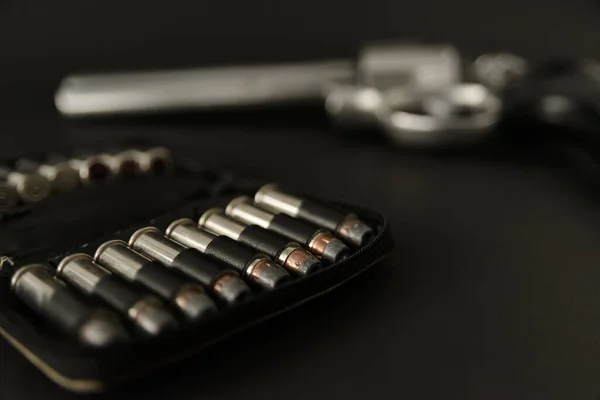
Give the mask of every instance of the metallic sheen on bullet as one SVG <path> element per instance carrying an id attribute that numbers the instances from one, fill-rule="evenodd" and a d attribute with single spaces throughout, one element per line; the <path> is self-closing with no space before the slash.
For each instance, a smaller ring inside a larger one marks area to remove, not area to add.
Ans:
<path id="1" fill-rule="evenodd" d="M 111 171 L 115 176 L 124 177 L 133 177 L 141 173 L 142 171 L 141 167 L 138 161 L 137 151 L 130 149 L 128 150 L 122 151 L 108 156 L 108 160 Z"/>
<path id="2" fill-rule="evenodd" d="M 250 294 L 250 290 L 234 269 L 222 267 L 194 249 L 187 249 L 179 244 L 167 238 L 156 227 L 144 227 L 133 233 L 129 240 L 129 246 L 135 250 L 159 262 L 169 268 L 175 269 L 193 278 L 212 290 L 220 299 L 228 303 L 237 302 Z"/>
<path id="3" fill-rule="evenodd" d="M 159 299 L 152 295 L 140 293 L 112 274 L 94 262 L 88 254 L 76 253 L 66 257 L 59 263 L 56 274 L 85 295 L 98 297 L 123 314 L 133 323 L 140 332 L 153 336 L 174 328 L 177 324 L 175 320 Z"/>
<path id="4" fill-rule="evenodd" d="M 97 263 L 122 277 L 128 281 L 138 283 L 151 290 L 178 308 L 187 319 L 193 321 L 202 319 L 216 312 L 216 306 L 212 299 L 208 296 L 201 285 L 184 279 L 168 270 L 164 266 L 129 248 L 125 242 L 120 240 L 112 240 L 104 243 L 96 250 L 94 258 Z"/>
<path id="5" fill-rule="evenodd" d="M 48 320 L 57 328 L 68 334 L 75 336 L 83 343 L 92 346 L 103 347 L 127 340 L 129 335 L 115 314 L 106 310 L 93 308 L 83 302 L 60 281 L 56 279 L 47 267 L 41 264 L 31 264 L 22 267 L 15 272 L 11 280 L 11 286 L 13 294 L 42 317 Z"/>
<path id="6" fill-rule="evenodd" d="M 44 162 L 27 159 L 19 159 L 15 165 L 15 169 L 20 172 L 29 173 L 35 173 L 43 177 L 50 182 L 52 191 L 57 192 L 67 192 L 72 190 L 79 186 L 79 173 L 74 169 L 65 161 L 61 161 L 51 162 L 53 161 Z"/>
<path id="7" fill-rule="evenodd" d="M 289 280 L 290 276 L 286 271 L 278 266 L 267 256 L 256 252 L 225 236 L 217 236 L 199 228 L 193 220 L 184 218 L 172 222 L 166 230 L 166 236 L 184 245 L 195 249 L 235 268 L 248 280 L 266 289 L 271 289 Z"/>
<path id="8" fill-rule="evenodd" d="M 263 186 L 256 192 L 254 200 L 258 206 L 267 210 L 277 213 L 282 213 L 295 218 L 299 218 L 334 232 L 344 240 L 357 247 L 362 246 L 372 238 L 374 234 L 373 230 L 353 213 L 346 213 L 338 210 L 333 207 L 314 202 L 309 200 L 290 195 L 281 191 L 276 184 L 269 184 Z"/>
<path id="9" fill-rule="evenodd" d="M 170 172 L 173 168 L 173 164 L 171 152 L 166 147 L 157 147 L 141 151 L 136 151 L 135 153 L 136 159 L 139 164 L 141 170 L 145 173 L 149 173 L 155 175 L 161 175 Z"/>
<path id="10" fill-rule="evenodd" d="M 69 160 L 68 162 L 70 166 L 78 171 L 81 182 L 86 185 L 103 183 L 111 179 L 113 176 L 112 170 L 110 164 L 110 156 L 106 154 L 99 154 L 95 155 L 90 155 L 77 157 Z"/>
<path id="11" fill-rule="evenodd" d="M 314 272 L 320 268 L 321 264 L 317 258 L 297 243 L 286 239 L 257 225 L 247 226 L 226 216 L 223 209 L 219 208 L 210 208 L 199 218 L 198 226 L 218 235 L 223 235 L 235 240 L 269 256 L 288 271 L 298 275 L 305 275 Z"/>
<path id="12" fill-rule="evenodd" d="M 15 188 L 18 195 L 19 199 L 25 203 L 34 203 L 39 202 L 47 198 L 50 194 L 51 186 L 49 181 L 37 173 L 27 173 L 9 169 L 7 168 L 0 168 L 0 179 L 4 179 L 8 184 Z"/>
<path id="13" fill-rule="evenodd" d="M 226 214 L 231 217 L 249 225 L 257 225 L 300 243 L 305 246 L 316 256 L 331 263 L 335 263 L 344 260 L 349 254 L 350 250 L 342 241 L 336 238 L 328 231 L 324 229 L 319 229 L 303 221 L 296 219 L 284 214 L 275 215 L 260 209 L 252 204 L 252 199 L 247 196 L 241 196 L 232 200 L 226 208 Z"/>

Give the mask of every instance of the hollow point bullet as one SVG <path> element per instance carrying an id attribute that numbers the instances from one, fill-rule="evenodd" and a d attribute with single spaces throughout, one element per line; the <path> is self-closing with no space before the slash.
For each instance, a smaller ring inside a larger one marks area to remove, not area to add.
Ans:
<path id="1" fill-rule="evenodd" d="M 5 167 L 0 167 L 0 179 L 5 181 L 6 183 L 14 188 L 20 200 L 25 203 L 35 203 L 46 199 L 50 195 L 51 187 L 50 182 L 42 176 L 36 173 L 31 173 L 21 172 Z"/>

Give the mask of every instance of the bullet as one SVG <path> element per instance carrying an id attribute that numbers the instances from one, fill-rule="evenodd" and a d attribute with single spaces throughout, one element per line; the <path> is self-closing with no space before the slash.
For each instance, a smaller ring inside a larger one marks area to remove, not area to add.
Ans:
<path id="1" fill-rule="evenodd" d="M 94 260 L 100 265 L 117 274 L 128 281 L 140 284 L 162 297 L 176 307 L 189 321 L 197 321 L 215 313 L 217 309 L 215 303 L 206 293 L 201 285 L 194 282 L 189 282 L 168 270 L 158 262 L 152 260 L 129 248 L 125 242 L 120 240 L 112 240 L 104 243 L 95 251 Z"/>
<path id="2" fill-rule="evenodd" d="M 79 341 L 90 346 L 103 347 L 127 340 L 128 336 L 127 332 L 116 315 L 110 311 L 93 308 L 80 300 L 65 284 L 56 279 L 47 267 L 41 264 L 30 264 L 19 269 L 15 272 L 11 280 L 11 288 L 13 292 L 19 299 L 58 329 L 70 335 L 77 337 Z"/>
<path id="3" fill-rule="evenodd" d="M 156 227 L 146 227 L 138 230 L 132 234 L 129 240 L 129 247 L 139 252 L 169 268 L 173 268 L 198 281 L 213 292 L 222 300 L 228 303 L 234 303 L 244 298 L 250 294 L 250 289 L 243 281 L 235 269 L 224 267 L 194 249 L 186 248 L 166 237 Z"/>
<path id="4" fill-rule="evenodd" d="M 235 268 L 246 279 L 263 288 L 271 289 L 289 280 L 290 276 L 285 270 L 275 264 L 270 258 L 247 247 L 226 236 L 216 236 L 199 228 L 193 220 L 186 218 L 174 221 L 170 224 L 165 233 L 167 237 L 188 247 L 193 248 L 222 262 Z"/>
<path id="5" fill-rule="evenodd" d="M 251 199 L 247 196 L 241 196 L 231 201 L 226 208 L 227 215 L 246 224 L 252 225 L 256 225 L 274 232 L 304 245 L 315 255 L 320 258 L 329 262 L 334 263 L 341 261 L 349 255 L 349 248 L 340 240 L 334 237 L 332 233 L 324 229 L 319 229 L 303 221 L 295 219 L 284 214 L 279 214 L 275 215 L 260 209 L 253 205 Z"/>
<path id="6" fill-rule="evenodd" d="M 152 336 L 159 335 L 176 327 L 176 320 L 155 296 L 140 293 L 127 284 L 122 280 L 94 262 L 91 256 L 81 253 L 77 253 L 65 257 L 59 264 L 57 270 L 57 276 L 65 281 L 85 295 L 98 297 L 127 317 L 135 326 L 140 333 Z"/>
<path id="7" fill-rule="evenodd" d="M 228 237 L 269 256 L 291 273 L 299 275 L 306 275 L 319 269 L 322 265 L 317 258 L 297 243 L 286 239 L 281 236 L 256 225 L 251 225 L 247 226 L 226 216 L 223 209 L 219 208 L 211 208 L 204 213 L 199 219 L 198 226 L 217 235 L 223 235 Z"/>
<path id="8" fill-rule="evenodd" d="M 166 147 L 155 147 L 147 150 L 135 152 L 141 170 L 145 173 L 149 173 L 155 175 L 161 175 L 170 172 L 173 168 L 173 163 L 171 153 Z"/>
<path id="9" fill-rule="evenodd" d="M 43 177 L 50 182 L 51 190 L 55 192 L 68 192 L 78 187 L 80 182 L 78 172 L 68 164 L 65 160 L 57 161 L 40 161 L 29 159 L 19 159 L 15 164 L 15 170 L 26 173 L 35 173 Z"/>
<path id="10" fill-rule="evenodd" d="M 83 153 L 79 156 L 73 158 L 68 161 L 68 164 L 73 168 L 78 171 L 81 182 L 86 185 L 103 183 L 109 181 L 113 176 L 112 170 L 110 164 L 110 156 L 107 154 L 100 154 L 92 155 Z"/>
<path id="11" fill-rule="evenodd" d="M 282 213 L 294 218 L 298 218 L 329 230 L 333 232 L 351 245 L 358 247 L 362 246 L 370 240 L 374 234 L 373 230 L 366 223 L 362 221 L 354 214 L 341 211 L 333 207 L 298 197 L 282 192 L 276 184 L 269 184 L 262 187 L 256 192 L 254 200 L 257 205 L 263 209 L 277 213 Z"/>
<path id="12" fill-rule="evenodd" d="M 49 181 L 37 173 L 26 173 L 3 167 L 0 167 L 0 179 L 5 181 L 6 183 L 14 188 L 20 200 L 25 203 L 35 203 L 46 199 L 50 194 L 51 186 Z"/>
<path id="13" fill-rule="evenodd" d="M 140 174 L 142 171 L 138 159 L 137 150 L 130 149 L 110 154 L 108 156 L 108 161 L 113 175 L 125 178 L 133 177 Z"/>

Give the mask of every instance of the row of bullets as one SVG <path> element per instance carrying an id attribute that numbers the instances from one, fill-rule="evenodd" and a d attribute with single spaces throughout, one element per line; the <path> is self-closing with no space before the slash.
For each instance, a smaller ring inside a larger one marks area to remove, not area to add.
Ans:
<path id="1" fill-rule="evenodd" d="M 93 255 L 81 252 L 70 254 L 56 261 L 56 270 L 44 264 L 32 264 L 21 267 L 12 275 L 11 286 L 16 297 L 56 327 L 87 345 L 104 346 L 130 338 L 132 332 L 153 337 L 187 323 L 201 321 L 218 313 L 219 309 L 244 301 L 258 291 L 269 291 L 343 260 L 355 249 L 364 246 L 373 236 L 373 229 L 354 214 L 333 207 L 284 193 L 274 185 L 266 185 L 256 193 L 254 200 L 247 196 L 235 198 L 224 208 L 212 208 L 205 211 L 197 221 L 187 218 L 173 220 L 164 232 L 151 225 L 136 230 L 127 240 L 109 240 L 98 246 Z"/>
<path id="2" fill-rule="evenodd" d="M 71 157 L 55 154 L 51 154 L 39 159 L 22 158 L 18 160 L 11 166 L 0 166 L 0 212 L 9 211 L 20 203 L 25 204 L 41 202 L 53 194 L 69 192 L 74 190 L 82 185 L 88 185 L 105 183 L 115 178 L 131 177 L 145 174 L 160 175 L 169 171 L 174 167 L 170 151 L 162 146 L 148 149 L 129 149 L 111 152 L 96 153 L 80 151 Z"/>

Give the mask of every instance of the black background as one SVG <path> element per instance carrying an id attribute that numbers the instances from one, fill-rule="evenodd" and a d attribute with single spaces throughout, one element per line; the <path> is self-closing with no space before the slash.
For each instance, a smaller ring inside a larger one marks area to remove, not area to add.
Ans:
<path id="1" fill-rule="evenodd" d="M 519 152 L 508 149 L 437 155 L 396 151 L 381 141 L 343 141 L 328 129 L 324 119 L 310 113 L 238 114 L 229 117 L 182 119 L 170 127 L 162 119 L 130 131 L 145 132 L 183 146 L 208 163 L 228 166 L 247 175 L 293 184 L 299 181 L 304 190 L 362 203 L 390 217 L 398 248 L 380 267 L 319 300 L 262 325 L 195 358 L 118 390 L 113 397 L 147 396 L 166 398 L 374 398 L 593 399 L 600 395 L 600 269 L 600 220 L 595 171 L 573 159 L 571 150 L 546 147 Z M 0 0 L 0 154 L 36 150 L 83 135 L 115 135 L 113 126 L 75 128 L 59 119 L 52 107 L 52 94 L 63 74 L 79 71 L 146 68 L 352 56 L 358 42 L 389 38 L 417 38 L 437 42 L 452 42 L 469 54 L 505 48 L 538 60 L 555 54 L 600 57 L 600 4 L 592 1 L 379 1 L 223 1 L 219 2 L 77 1 Z M 43 396 L 74 397 L 51 383 L 5 342 L 0 340 L 0 398 L 5 399 L 38 398 Z"/>

